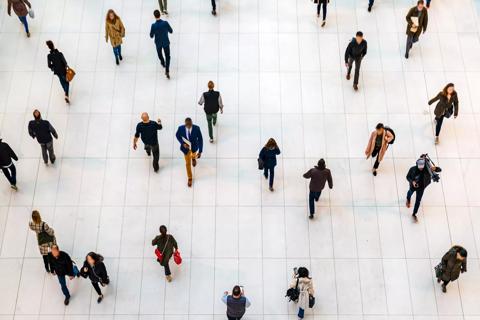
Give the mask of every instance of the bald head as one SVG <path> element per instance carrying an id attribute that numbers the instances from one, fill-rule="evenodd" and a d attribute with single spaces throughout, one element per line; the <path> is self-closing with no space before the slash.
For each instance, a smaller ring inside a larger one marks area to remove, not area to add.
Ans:
<path id="1" fill-rule="evenodd" d="M 147 112 L 143 112 L 141 115 L 141 117 L 142 121 L 146 123 L 147 122 L 149 122 L 149 116 Z"/>

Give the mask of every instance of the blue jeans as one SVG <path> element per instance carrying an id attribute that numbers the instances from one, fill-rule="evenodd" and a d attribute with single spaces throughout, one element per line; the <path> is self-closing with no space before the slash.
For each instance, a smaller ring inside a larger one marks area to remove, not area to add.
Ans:
<path id="1" fill-rule="evenodd" d="M 369 5 L 368 3 L 369 7 L 373 6 L 374 2 L 374 0 L 369 0 Z"/>
<path id="2" fill-rule="evenodd" d="M 321 194 L 321 192 L 314 192 L 310 191 L 309 196 L 309 203 L 310 213 L 312 216 L 315 212 L 315 201 L 318 201 Z"/>
<path id="3" fill-rule="evenodd" d="M 66 280 L 65 275 L 59 276 L 61 275 L 57 275 L 58 280 L 60 284 L 62 292 L 64 295 L 66 299 L 68 299 L 70 298 L 70 294 L 66 284 Z M 74 265 L 73 268 L 73 272 L 75 277 L 77 277 L 79 273 L 78 267 Z"/>
<path id="4" fill-rule="evenodd" d="M 61 85 L 64 91 L 66 96 L 68 97 L 69 95 L 69 83 L 66 78 L 66 75 L 59 75 L 57 74 L 58 77 Z"/>
<path id="5" fill-rule="evenodd" d="M 113 47 L 113 51 L 114 55 L 116 58 L 120 58 L 121 56 L 121 45 L 116 46 L 118 47 Z"/>
<path id="6" fill-rule="evenodd" d="M 267 178 L 269 178 L 269 187 L 273 187 L 274 177 L 274 167 L 268 168 L 265 167 L 264 170 L 264 176 Z"/>
<path id="7" fill-rule="evenodd" d="M 303 319 L 304 317 L 304 309 L 303 309 L 299 307 L 298 316 L 299 318 Z"/>
<path id="8" fill-rule="evenodd" d="M 426 0 L 426 5 L 429 6 L 430 6 L 431 0 Z"/>
<path id="9" fill-rule="evenodd" d="M 29 33 L 29 29 L 27 20 L 27 16 L 20 16 L 18 17 L 21 22 L 24 26 L 26 34 L 27 33 Z"/>
<path id="10" fill-rule="evenodd" d="M 413 212 L 413 215 L 416 215 L 419 209 L 424 192 L 425 188 L 416 188 L 416 189 L 410 186 L 410 187 L 407 193 L 407 200 L 410 201 L 412 196 L 415 191 L 416 193 L 416 199 Z"/>

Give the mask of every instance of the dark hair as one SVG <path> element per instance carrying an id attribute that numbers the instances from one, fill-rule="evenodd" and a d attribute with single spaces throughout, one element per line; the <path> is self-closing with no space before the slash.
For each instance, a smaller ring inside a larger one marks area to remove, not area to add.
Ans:
<path id="1" fill-rule="evenodd" d="M 424 5 L 424 0 L 418 0 L 417 3 L 417 5 L 421 5 L 420 4 Z"/>
<path id="2" fill-rule="evenodd" d="M 276 139 L 270 138 L 265 145 L 265 148 L 269 149 L 278 148 L 278 146 L 275 140 Z"/>
<path id="3" fill-rule="evenodd" d="M 161 14 L 159 10 L 154 10 L 154 14 L 153 12 L 155 18 L 158 18 L 156 19 L 160 18 Z"/>
<path id="4" fill-rule="evenodd" d="M 54 50 L 55 48 L 53 42 L 51 40 L 47 40 L 46 43 L 47 47 L 51 50 Z"/>
<path id="5" fill-rule="evenodd" d="M 357 31 L 356 36 L 363 37 L 363 32 L 361 31 Z"/>
<path id="6" fill-rule="evenodd" d="M 309 271 L 308 269 L 304 267 L 299 267 L 301 268 L 298 268 L 297 272 L 298 278 L 309 278 Z"/>
<path id="7" fill-rule="evenodd" d="M 236 285 L 233 287 L 232 294 L 232 295 L 237 296 L 239 296 L 241 294 L 241 290 L 240 286 Z"/>
<path id="8" fill-rule="evenodd" d="M 94 265 L 95 264 L 99 262 L 103 261 L 103 256 L 94 252 L 89 252 L 87 255 L 86 260 L 89 255 L 94 261 Z"/>
<path id="9" fill-rule="evenodd" d="M 165 236 L 167 233 L 167 227 L 165 225 L 161 225 L 159 228 L 159 229 L 161 236 Z"/>
<path id="10" fill-rule="evenodd" d="M 192 119 L 188 117 L 185 119 L 186 124 L 188 122 L 192 122 Z"/>
<path id="11" fill-rule="evenodd" d="M 37 120 L 41 118 L 41 114 L 39 110 L 37 109 L 36 108 L 33 112 L 33 117 Z M 38 117 L 35 115 L 38 111 Z"/>
<path id="12" fill-rule="evenodd" d="M 320 170 L 324 170 L 326 168 L 326 164 L 324 159 L 323 158 L 319 160 L 317 164 L 317 166 Z"/>
<path id="13" fill-rule="evenodd" d="M 109 9 L 106 16 L 106 23 L 110 23 L 115 24 L 118 17 L 116 13 L 113 9 Z M 111 20 L 110 18 L 110 14 L 113 14 L 114 16 L 115 17 Z"/>
<path id="14" fill-rule="evenodd" d="M 462 248 L 458 251 L 461 257 L 462 256 L 464 258 L 468 257 L 467 256 L 467 252 L 466 249 Z"/>
<path id="15" fill-rule="evenodd" d="M 453 83 L 449 83 L 443 88 L 442 93 L 445 97 L 446 96 L 448 95 L 448 91 L 447 93 L 448 88 L 453 87 L 454 87 L 454 84 Z M 451 96 L 456 95 L 456 91 L 454 90 L 452 94 L 453 95 Z"/>
<path id="16" fill-rule="evenodd" d="M 377 131 L 378 130 L 381 129 L 385 128 L 384 127 L 383 123 L 378 123 L 376 126 Z"/>

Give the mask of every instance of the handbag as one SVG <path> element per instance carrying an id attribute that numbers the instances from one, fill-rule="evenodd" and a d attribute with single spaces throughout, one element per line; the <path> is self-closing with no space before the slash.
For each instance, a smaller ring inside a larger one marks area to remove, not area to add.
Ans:
<path id="1" fill-rule="evenodd" d="M 259 170 L 263 170 L 264 168 L 264 161 L 260 158 L 257 159 L 258 164 L 258 168 Z"/>
<path id="2" fill-rule="evenodd" d="M 158 247 L 156 248 L 154 252 L 157 258 L 157 261 L 161 263 L 163 259 L 163 252 L 164 252 L 169 241 L 170 236 L 168 234 L 167 240 L 162 251 L 159 250 Z"/>
<path id="3" fill-rule="evenodd" d="M 442 276 L 444 271 L 444 267 L 442 263 L 439 263 L 436 267 L 435 265 L 434 271 L 435 269 L 435 275 L 437 279 L 440 279 Z"/>
<path id="4" fill-rule="evenodd" d="M 173 255 L 174 261 L 177 265 L 180 265 L 182 262 L 182 258 L 179 251 L 177 249 Z"/>
<path id="5" fill-rule="evenodd" d="M 315 304 L 315 297 L 313 295 L 309 295 L 309 308 L 313 308 Z"/>
<path id="6" fill-rule="evenodd" d="M 285 297 L 289 297 L 289 301 L 292 301 L 297 302 L 299 298 L 300 294 L 300 291 L 298 287 L 299 282 L 299 278 L 297 278 L 296 284 L 294 288 L 289 288 L 286 293 Z"/>
<path id="7" fill-rule="evenodd" d="M 69 82 L 71 82 L 75 76 L 76 74 L 74 70 L 72 68 L 68 67 L 66 71 L 66 80 Z"/>
<path id="8" fill-rule="evenodd" d="M 45 231 L 45 224 L 46 223 L 42 222 L 41 232 L 39 232 L 37 236 L 38 244 L 41 245 L 42 245 L 54 242 L 54 236 L 52 236 Z"/>
<path id="9" fill-rule="evenodd" d="M 31 7 L 28 11 L 28 15 L 29 15 L 31 19 L 34 19 L 35 18 L 35 14 L 33 9 Z"/>

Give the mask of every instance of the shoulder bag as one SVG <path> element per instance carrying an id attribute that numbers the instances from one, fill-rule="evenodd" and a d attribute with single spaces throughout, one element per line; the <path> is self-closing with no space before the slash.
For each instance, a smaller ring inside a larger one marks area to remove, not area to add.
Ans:
<path id="1" fill-rule="evenodd" d="M 161 263 L 163 259 L 164 255 L 163 254 L 169 241 L 170 235 L 168 235 L 167 238 L 167 240 L 161 252 L 157 247 L 154 252 L 156 256 L 158 261 Z"/>
<path id="2" fill-rule="evenodd" d="M 53 242 L 54 242 L 54 236 L 52 236 L 45 231 L 45 223 L 43 222 L 42 221 L 41 232 L 39 232 L 37 236 L 38 244 L 41 245 L 47 244 Z"/>

